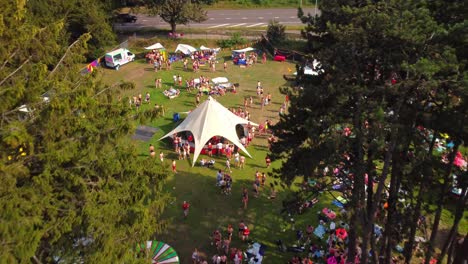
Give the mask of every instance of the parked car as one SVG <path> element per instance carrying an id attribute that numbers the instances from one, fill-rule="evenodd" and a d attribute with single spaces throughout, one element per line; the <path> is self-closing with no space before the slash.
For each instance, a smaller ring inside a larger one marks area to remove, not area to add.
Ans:
<path id="1" fill-rule="evenodd" d="M 119 70 L 120 66 L 132 61 L 135 59 L 135 54 L 131 53 L 128 49 L 120 48 L 116 50 L 105 54 L 105 63 L 107 67 L 114 68 L 115 70 Z"/>
<path id="2" fill-rule="evenodd" d="M 122 14 L 118 14 L 115 16 L 115 20 L 116 22 L 125 23 L 135 23 L 137 20 L 137 16 L 127 13 L 120 13 Z"/>

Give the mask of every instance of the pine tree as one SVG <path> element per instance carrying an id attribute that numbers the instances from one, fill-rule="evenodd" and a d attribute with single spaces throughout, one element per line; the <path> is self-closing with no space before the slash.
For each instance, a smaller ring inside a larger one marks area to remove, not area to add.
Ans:
<path id="1" fill-rule="evenodd" d="M 1 71 L 0 76 L 1 117 L 0 130 L 0 207 L 2 211 L 0 218 L 1 261 L 8 263 L 47 263 L 59 261 L 69 262 L 80 260 L 87 263 L 135 262 L 135 243 L 151 239 L 154 233 L 163 229 L 166 223 L 159 217 L 170 197 L 161 190 L 168 171 L 149 160 L 139 158 L 134 144 L 128 136 L 132 134 L 136 120 L 134 114 L 124 104 L 114 100 L 117 87 L 106 87 L 99 82 L 95 73 L 84 76 L 79 74 L 79 64 L 88 50 L 88 43 L 92 37 L 89 33 L 81 35 L 70 44 L 63 38 L 64 26 L 67 21 L 50 19 L 47 25 L 37 22 L 46 19 L 30 9 L 29 2 L 19 1 L 0 1 L 0 38 L 3 44 L 0 48 Z M 157 113 L 143 113 L 136 118 L 156 117 Z"/>
<path id="2" fill-rule="evenodd" d="M 321 3 L 321 17 L 301 16 L 307 26 L 303 34 L 307 39 L 312 56 L 321 62 L 324 73 L 316 77 L 298 76 L 303 89 L 298 91 L 290 91 L 292 105 L 287 116 L 275 127 L 275 132 L 279 137 L 278 143 L 273 144 L 272 152 L 285 159 L 281 172 L 284 182 L 291 183 L 296 176 L 319 177 L 324 166 L 335 167 L 347 172 L 352 181 L 350 199 L 350 223 L 348 260 L 354 260 L 358 237 L 362 239 L 362 262 L 367 264 L 369 245 L 373 252 L 373 262 L 377 261 L 378 255 L 384 263 L 390 263 L 393 249 L 398 242 L 415 239 L 402 226 L 417 222 L 419 215 L 407 218 L 411 211 L 402 207 L 398 200 L 402 196 L 399 192 L 401 185 L 415 186 L 425 179 L 418 176 L 429 169 L 435 176 L 434 180 L 447 179 L 441 187 L 440 197 L 445 197 L 446 184 L 450 183 L 447 170 L 453 167 L 452 163 L 442 164 L 436 153 L 428 152 L 430 140 L 421 141 L 417 128 L 423 125 L 428 131 L 446 133 L 459 143 L 465 137 L 466 127 L 458 121 L 466 119 L 466 89 L 464 85 L 464 67 L 456 50 L 443 39 L 446 32 L 425 4 L 418 1 L 335 1 Z M 385 183 L 390 183 L 388 202 L 388 211 L 383 222 L 387 223 L 383 237 L 377 246 L 373 239 L 374 225 L 378 220 L 375 216 L 382 208 Z M 370 183 L 365 194 L 365 173 L 375 177 L 378 183 L 374 189 Z M 410 157 L 410 149 L 417 149 L 416 158 Z M 417 161 L 431 164 L 426 168 L 419 165 Z M 414 219 L 407 223 L 401 219 Z"/>

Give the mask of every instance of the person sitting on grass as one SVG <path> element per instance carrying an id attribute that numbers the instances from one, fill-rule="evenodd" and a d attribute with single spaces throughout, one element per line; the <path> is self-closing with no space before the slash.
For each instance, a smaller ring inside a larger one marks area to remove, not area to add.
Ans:
<path id="1" fill-rule="evenodd" d="M 271 200 L 276 198 L 277 194 L 277 193 L 274 188 L 271 190 L 270 197 L 269 195 L 268 199 L 272 199 Z"/>

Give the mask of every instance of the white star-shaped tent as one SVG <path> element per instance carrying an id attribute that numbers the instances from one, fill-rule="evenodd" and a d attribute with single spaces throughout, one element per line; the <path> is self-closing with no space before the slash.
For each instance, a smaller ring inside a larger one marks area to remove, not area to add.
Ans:
<path id="1" fill-rule="evenodd" d="M 194 157 L 192 161 L 192 167 L 196 162 L 197 158 L 207 142 L 214 136 L 221 136 L 229 140 L 250 157 L 251 156 L 241 143 L 236 131 L 236 125 L 241 124 L 250 124 L 258 127 L 258 125 L 236 115 L 231 112 L 210 96 L 206 101 L 199 105 L 196 109 L 189 113 L 183 122 L 170 132 L 158 140 L 161 140 L 176 133 L 184 131 L 190 131 L 193 135 L 195 143 Z"/>

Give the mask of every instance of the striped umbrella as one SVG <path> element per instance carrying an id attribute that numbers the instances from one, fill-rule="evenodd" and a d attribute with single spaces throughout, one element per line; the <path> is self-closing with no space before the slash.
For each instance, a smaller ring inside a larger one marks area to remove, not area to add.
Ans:
<path id="1" fill-rule="evenodd" d="M 137 245 L 137 250 L 142 251 L 146 249 L 152 258 L 152 264 L 179 264 L 179 258 L 176 252 L 172 247 L 165 243 L 158 241 L 147 241 L 146 244 L 144 243 Z"/>

